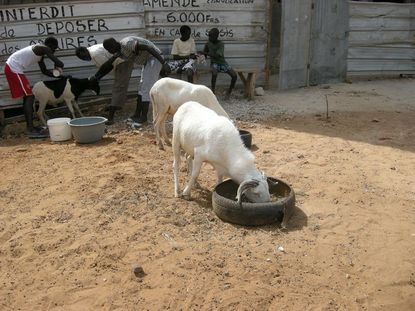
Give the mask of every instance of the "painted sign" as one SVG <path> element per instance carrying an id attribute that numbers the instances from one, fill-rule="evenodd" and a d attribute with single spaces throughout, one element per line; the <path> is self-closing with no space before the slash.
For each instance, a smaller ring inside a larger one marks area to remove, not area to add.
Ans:
<path id="1" fill-rule="evenodd" d="M 59 48 L 56 54 L 65 63 L 65 73 L 78 77 L 89 76 L 97 71 L 92 63 L 79 60 L 74 54 L 74 49 L 80 46 L 90 46 L 101 42 L 110 36 L 118 40 L 130 35 L 142 36 L 150 39 L 162 50 L 165 55 L 169 55 L 174 39 L 180 37 L 179 29 L 183 25 L 190 25 L 198 50 L 203 49 L 209 29 L 216 27 L 220 32 L 220 39 L 225 42 L 225 52 L 227 61 L 233 66 L 255 68 L 261 71 L 265 68 L 268 16 L 268 0 L 135 0 L 127 1 L 109 0 L 93 1 L 76 1 L 21 4 L 0 7 L 0 64 L 3 64 L 9 55 L 18 50 L 29 45 L 43 42 L 46 37 L 53 36 L 58 40 Z M 4 74 L 0 71 L 0 106 L 11 101 L 7 83 Z M 31 83 L 44 79 L 37 65 L 30 67 L 26 73 Z M 113 76 L 108 75 L 101 82 L 101 94 L 110 94 Z M 140 72 L 134 69 L 129 90 L 136 90 Z M 46 59 L 47 67 L 52 64 Z M 199 82 L 204 83 L 203 77 Z"/>

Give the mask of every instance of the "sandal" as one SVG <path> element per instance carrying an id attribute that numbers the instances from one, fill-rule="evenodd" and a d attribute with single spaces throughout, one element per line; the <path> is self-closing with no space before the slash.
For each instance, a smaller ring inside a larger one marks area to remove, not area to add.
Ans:
<path id="1" fill-rule="evenodd" d="M 41 130 L 34 128 L 35 129 L 28 130 L 26 133 L 27 137 L 31 139 L 38 139 L 47 138 L 49 137 L 49 133 L 47 131 Z"/>
<path id="2" fill-rule="evenodd" d="M 135 123 L 141 124 L 143 123 L 139 122 L 139 119 L 141 118 L 134 116 L 129 117 L 126 121 L 128 123 Z"/>

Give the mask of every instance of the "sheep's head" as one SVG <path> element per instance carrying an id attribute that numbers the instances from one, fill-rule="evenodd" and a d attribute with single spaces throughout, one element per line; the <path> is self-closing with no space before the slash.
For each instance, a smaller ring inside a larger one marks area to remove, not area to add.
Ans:
<path id="1" fill-rule="evenodd" d="M 251 202 L 258 203 L 270 202 L 271 200 L 267 178 L 263 172 L 260 177 L 261 178 L 247 180 L 241 183 L 238 189 L 236 198 L 238 202 L 238 204 L 242 205 L 242 195 L 245 195 Z"/>

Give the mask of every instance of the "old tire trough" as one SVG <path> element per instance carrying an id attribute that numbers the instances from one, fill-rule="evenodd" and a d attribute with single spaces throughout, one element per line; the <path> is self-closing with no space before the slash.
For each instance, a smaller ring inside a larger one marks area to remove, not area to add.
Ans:
<path id="1" fill-rule="evenodd" d="M 281 180 L 276 178 L 268 177 L 269 187 L 272 201 L 265 203 L 257 203 L 243 202 L 241 207 L 237 202 L 235 198 L 237 193 L 238 185 L 230 179 L 218 184 L 215 188 L 212 194 L 212 203 L 215 214 L 224 221 L 240 225 L 255 226 L 271 224 L 278 221 L 281 222 L 285 213 L 290 213 L 295 205 L 295 194 L 293 190 L 288 184 Z"/>

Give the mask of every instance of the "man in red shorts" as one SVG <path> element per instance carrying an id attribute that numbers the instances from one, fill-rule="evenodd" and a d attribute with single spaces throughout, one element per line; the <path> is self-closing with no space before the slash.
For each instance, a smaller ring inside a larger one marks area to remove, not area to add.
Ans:
<path id="1" fill-rule="evenodd" d="M 49 57 L 54 63 L 56 68 L 57 67 L 63 68 L 64 64 L 54 55 L 54 53 L 58 46 L 58 42 L 56 38 L 52 37 L 48 37 L 43 44 L 32 45 L 19 50 L 9 56 L 5 64 L 4 70 L 10 89 L 12 97 L 15 99 L 23 97 L 23 107 L 27 128 L 27 134 L 29 138 L 41 138 L 48 137 L 47 133 L 33 125 L 33 106 L 35 98 L 34 98 L 30 84 L 24 72 L 27 68 L 36 63 L 38 63 L 42 73 L 50 77 L 54 77 L 52 71 L 47 69 L 44 60 L 45 56 Z"/>

